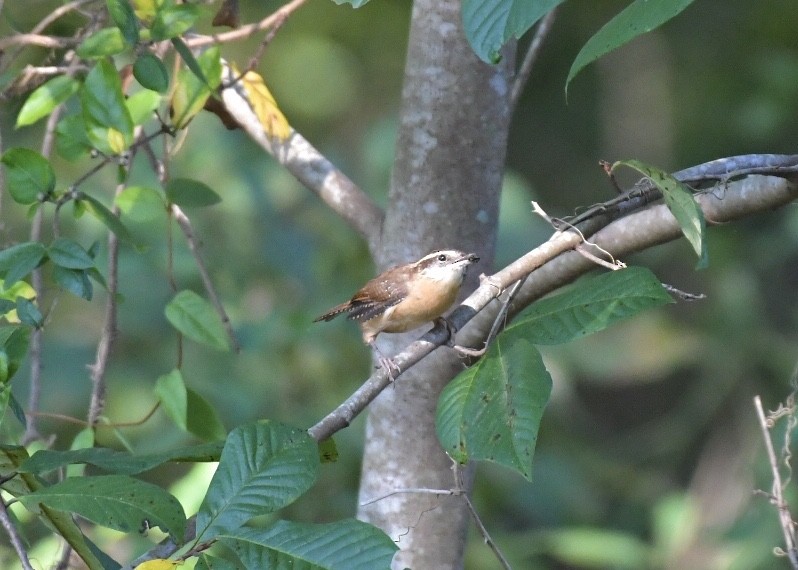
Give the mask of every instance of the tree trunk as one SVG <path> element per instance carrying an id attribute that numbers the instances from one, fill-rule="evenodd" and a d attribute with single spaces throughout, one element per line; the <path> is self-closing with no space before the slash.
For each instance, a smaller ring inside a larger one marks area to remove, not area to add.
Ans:
<path id="1" fill-rule="evenodd" d="M 403 93 L 403 106 L 388 207 L 381 242 L 373 253 L 381 269 L 418 258 L 436 249 L 455 248 L 478 253 L 482 260 L 471 270 L 463 291 L 474 288 L 479 273 L 488 273 L 494 256 L 499 200 L 510 115 L 508 103 L 515 48 L 507 49 L 499 66 L 486 65 L 475 56 L 463 35 L 459 0 L 419 0 L 414 3 Z M 434 420 L 437 399 L 443 387 L 464 366 L 449 348 L 442 348 L 401 377 L 370 406 L 359 502 L 363 503 L 398 490 L 414 488 L 449 489 L 454 486 L 451 463 L 437 442 Z M 396 540 L 401 550 L 394 562 L 394 568 L 433 569 L 461 569 L 468 515 L 463 499 L 418 493 L 399 493 L 360 508 L 359 517 L 380 527 Z M 382 351 L 389 355 L 419 336 L 419 330 L 401 335 L 382 335 L 379 340 Z"/>

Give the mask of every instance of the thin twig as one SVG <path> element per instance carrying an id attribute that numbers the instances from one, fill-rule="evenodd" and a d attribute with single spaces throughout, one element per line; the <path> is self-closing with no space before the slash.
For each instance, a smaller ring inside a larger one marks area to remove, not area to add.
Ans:
<path id="1" fill-rule="evenodd" d="M 786 554 L 793 568 L 798 570 L 798 555 L 793 528 L 793 523 L 789 509 L 789 505 L 785 502 L 783 495 L 783 487 L 777 458 L 770 435 L 769 428 L 760 397 L 758 395 L 754 397 L 754 403 L 762 432 L 773 478 L 771 501 L 777 508 L 786 546 Z"/>
<path id="2" fill-rule="evenodd" d="M 236 353 L 240 351 L 240 346 L 233 331 L 230 319 L 223 305 L 220 300 L 206 267 L 199 250 L 198 243 L 193 230 L 190 220 L 178 205 L 172 203 L 171 208 L 172 215 L 180 227 L 188 244 L 189 248 L 193 255 L 205 289 L 211 301 L 221 320 L 233 349 Z"/>
<path id="3" fill-rule="evenodd" d="M 512 570 L 511 566 L 491 536 L 482 522 L 471 501 L 466 492 L 462 496 L 471 515 L 476 525 L 486 544 L 494 553 L 505 570 Z"/>
<path id="4" fill-rule="evenodd" d="M 516 75 L 512 88 L 509 105 L 511 110 L 515 109 L 521 94 L 526 86 L 532 70 L 544 41 L 550 31 L 556 16 L 558 7 L 555 7 L 542 18 L 539 22 L 524 59 Z"/>
<path id="5" fill-rule="evenodd" d="M 523 285 L 527 277 L 525 276 L 514 284 L 509 292 L 507 298 L 502 301 L 502 305 L 484 342 L 483 348 L 479 349 L 474 349 L 457 345 L 453 347 L 457 352 L 465 356 L 474 357 L 480 357 L 484 355 L 502 327 L 506 324 L 506 320 L 510 305 L 520 289 Z"/>
<path id="6" fill-rule="evenodd" d="M 70 37 L 59 37 L 46 35 L 27 33 L 10 35 L 4 38 L 0 38 L 0 51 L 6 50 L 10 47 L 19 45 L 30 46 L 36 46 L 54 49 L 60 49 L 77 46 L 81 40 Z"/>
<path id="7" fill-rule="evenodd" d="M 11 519 L 5 502 L 0 497 L 0 522 L 8 534 L 10 541 L 20 560 L 23 570 L 34 570 L 31 564 L 20 537 Z"/>
<path id="8" fill-rule="evenodd" d="M 270 28 L 276 24 L 282 21 L 308 1 L 306 0 L 293 0 L 265 18 L 255 23 L 241 27 L 237 29 L 222 33 L 208 36 L 198 36 L 186 39 L 186 44 L 192 48 L 200 47 L 215 44 L 227 43 L 247 38 L 259 32 Z"/>

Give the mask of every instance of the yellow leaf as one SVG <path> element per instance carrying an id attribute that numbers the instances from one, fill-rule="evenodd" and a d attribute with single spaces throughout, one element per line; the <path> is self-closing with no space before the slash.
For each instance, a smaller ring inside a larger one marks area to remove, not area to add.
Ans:
<path id="1" fill-rule="evenodd" d="M 147 24 L 150 24 L 154 18 L 157 10 L 162 4 L 162 0 L 133 0 L 134 14 L 141 20 Z"/>
<path id="2" fill-rule="evenodd" d="M 253 71 L 249 71 L 240 79 L 250 104 L 265 132 L 269 135 L 284 141 L 290 134 L 291 128 L 286 118 L 278 107 L 272 94 L 266 86 L 262 77 Z"/>
<path id="3" fill-rule="evenodd" d="M 125 142 L 124 135 L 119 131 L 113 128 L 109 128 L 107 135 L 107 141 L 111 150 L 115 154 L 119 154 L 123 152 L 127 148 Z"/>
<path id="4" fill-rule="evenodd" d="M 177 562 L 164 559 L 155 559 L 148 561 L 144 562 L 136 566 L 134 570 L 171 570 L 179 564 Z"/>
<path id="5" fill-rule="evenodd" d="M 36 297 L 36 293 L 32 286 L 24 281 L 18 281 L 7 289 L 4 288 L 2 282 L 0 282 L 0 298 L 7 299 L 12 301 L 19 297 L 23 297 L 29 300 L 34 301 Z M 9 323 L 16 324 L 20 323 L 16 310 L 15 309 L 5 314 L 5 318 Z"/>

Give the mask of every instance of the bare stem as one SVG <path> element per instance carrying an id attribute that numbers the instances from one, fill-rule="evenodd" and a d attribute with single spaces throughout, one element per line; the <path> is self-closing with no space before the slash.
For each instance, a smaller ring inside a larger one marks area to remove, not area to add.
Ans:
<path id="1" fill-rule="evenodd" d="M 555 7 L 541 19 L 521 65 L 512 86 L 510 98 L 510 108 L 514 110 L 523 91 L 528 82 L 531 72 L 540 52 L 542 45 L 550 30 L 556 17 L 557 8 Z"/>
<path id="2" fill-rule="evenodd" d="M 8 535 L 11 543 L 19 558 L 23 569 L 26 570 L 34 570 L 31 564 L 26 551 L 16 528 L 10 518 L 6 503 L 0 498 L 0 522 Z"/>

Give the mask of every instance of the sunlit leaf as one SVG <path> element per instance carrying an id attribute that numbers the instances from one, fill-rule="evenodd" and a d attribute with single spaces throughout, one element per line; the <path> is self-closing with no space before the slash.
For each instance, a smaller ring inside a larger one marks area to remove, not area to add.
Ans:
<path id="1" fill-rule="evenodd" d="M 88 137 L 94 146 L 103 152 L 117 154 L 128 147 L 132 143 L 133 133 L 133 123 L 121 89 L 121 80 L 115 67 L 107 60 L 100 60 L 86 77 L 81 93 L 81 104 Z"/>
<path id="2" fill-rule="evenodd" d="M 158 397 L 165 412 L 176 425 L 186 432 L 187 424 L 188 404 L 186 387 L 179 369 L 175 369 L 169 373 L 158 378 L 155 388 L 155 393 Z"/>
<path id="3" fill-rule="evenodd" d="M 241 79 L 241 82 L 251 106 L 264 130 L 269 135 L 284 141 L 290 134 L 291 128 L 286 118 L 278 107 L 273 96 L 265 84 L 263 78 L 254 71 L 247 71 Z M 237 77 L 238 73 L 234 68 Z"/>
<path id="4" fill-rule="evenodd" d="M 151 36 L 153 40 L 158 41 L 173 38 L 179 36 L 194 26 L 201 13 L 200 7 L 194 4 L 163 4 L 158 8 L 151 26 Z"/>
<path id="5" fill-rule="evenodd" d="M 566 95 L 571 80 L 583 69 L 592 62 L 623 45 L 631 40 L 660 26 L 677 15 L 693 2 L 693 0 L 661 0 L 657 1 L 641 0 L 635 0 L 607 23 L 593 36 L 586 43 L 577 55 L 570 68 L 565 87 Z"/>
<path id="6" fill-rule="evenodd" d="M 49 80 L 32 92 L 25 102 L 17 117 L 16 128 L 32 124 L 50 114 L 56 107 L 64 102 L 72 95 L 78 91 L 80 84 L 76 79 L 63 75 Z"/>
<path id="7" fill-rule="evenodd" d="M 291 503 L 308 490 L 316 480 L 319 467 L 318 449 L 316 444 L 304 430 L 269 421 L 263 421 L 242 426 L 233 430 L 227 438 L 219 465 L 210 484 L 207 494 L 198 512 L 196 521 L 197 539 L 203 541 L 237 529 L 254 516 L 271 513 Z"/>
<path id="8" fill-rule="evenodd" d="M 166 203 L 161 192 L 152 188 L 140 186 L 132 186 L 124 189 L 115 199 L 115 204 L 120 210 L 123 216 L 135 222 L 145 222 L 164 217 L 166 213 Z"/>
<path id="9" fill-rule="evenodd" d="M 6 169 L 6 186 L 15 202 L 25 205 L 31 204 L 51 194 L 55 186 L 56 181 L 54 172 L 48 160 L 38 153 L 26 148 L 19 147 L 10 149 L 3 154 L 0 160 Z"/>
<path id="10" fill-rule="evenodd" d="M 73 477 L 18 498 L 27 507 L 43 504 L 58 510 L 76 514 L 96 524 L 127 533 L 138 533 L 144 528 L 158 526 L 180 541 L 183 536 L 186 520 L 182 507 L 177 499 L 159 486 L 122 475 L 105 475 L 86 477 Z"/>
<path id="11" fill-rule="evenodd" d="M 128 47 L 121 31 L 116 27 L 110 27 L 99 30 L 88 37 L 79 45 L 76 51 L 80 57 L 88 59 L 97 59 L 122 53 Z"/>
<path id="12" fill-rule="evenodd" d="M 165 308 L 166 317 L 175 328 L 188 338 L 205 345 L 223 351 L 229 350 L 227 335 L 221 320 L 213 305 L 192 291 L 184 290 L 177 293 Z"/>
<path id="13" fill-rule="evenodd" d="M 162 99 L 161 95 L 151 90 L 141 90 L 127 99 L 126 104 L 134 125 L 142 125 L 154 117 L 154 111 L 158 108 L 161 103 Z"/>
<path id="14" fill-rule="evenodd" d="M 201 80 L 195 72 L 188 69 L 183 69 L 177 74 L 175 90 L 172 100 L 172 117 L 175 128 L 179 129 L 184 128 L 203 107 L 211 92 L 221 83 L 221 62 L 218 48 L 214 47 L 207 50 L 195 59 L 205 81 Z"/>

